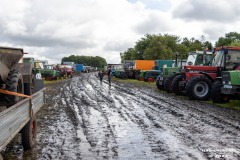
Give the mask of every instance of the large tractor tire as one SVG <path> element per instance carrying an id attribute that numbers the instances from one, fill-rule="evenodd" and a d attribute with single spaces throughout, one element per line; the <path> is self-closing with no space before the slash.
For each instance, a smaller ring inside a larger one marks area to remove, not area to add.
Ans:
<path id="1" fill-rule="evenodd" d="M 146 80 L 150 83 L 153 83 L 155 81 L 153 77 L 150 77 Z"/>
<path id="2" fill-rule="evenodd" d="M 25 125 L 21 131 L 22 139 L 22 143 L 24 150 L 28 150 L 33 148 L 36 143 L 37 129 L 37 122 L 35 117 L 32 117 L 29 122 Z"/>
<path id="3" fill-rule="evenodd" d="M 186 86 L 186 93 L 189 98 L 193 100 L 206 100 L 210 98 L 211 94 L 211 89 L 212 83 L 207 77 L 203 76 L 196 76 L 198 77 L 194 77 L 189 80 Z"/>
<path id="4" fill-rule="evenodd" d="M 134 75 L 133 71 L 128 71 L 128 75 L 127 73 L 129 79 L 130 77 L 132 79 Z"/>
<path id="5" fill-rule="evenodd" d="M 135 79 L 139 79 L 140 75 L 140 72 L 138 70 L 135 74 Z"/>
<path id="6" fill-rule="evenodd" d="M 183 80 L 183 79 L 181 75 L 178 75 L 173 79 L 172 84 L 172 91 L 177 95 L 184 95 L 184 91 L 185 89 L 184 88 L 179 86 L 179 82 Z"/>
<path id="7" fill-rule="evenodd" d="M 8 77 L 6 83 L 6 90 L 13 92 L 16 92 L 22 94 L 24 93 L 24 88 L 22 75 L 16 70 L 13 70 L 9 72 Z M 22 99 L 22 97 L 10 95 L 5 95 L 6 106 L 9 107 L 15 104 Z"/>
<path id="8" fill-rule="evenodd" d="M 163 90 L 164 88 L 164 86 L 159 84 L 159 81 L 156 81 L 156 85 L 159 90 Z"/>
<path id="9" fill-rule="evenodd" d="M 229 102 L 229 95 L 226 95 L 221 93 L 222 81 L 218 80 L 214 82 L 211 89 L 211 93 L 212 101 L 215 103 L 225 103 Z"/>
<path id="10" fill-rule="evenodd" d="M 31 83 L 30 84 L 28 83 L 24 83 L 24 94 L 27 95 L 32 95 L 34 92 L 34 75 L 32 75 L 31 78 Z"/>
<path id="11" fill-rule="evenodd" d="M 164 89 L 169 93 L 173 92 L 172 89 L 172 82 L 176 75 L 172 75 L 172 76 L 166 78 L 164 82 Z"/>

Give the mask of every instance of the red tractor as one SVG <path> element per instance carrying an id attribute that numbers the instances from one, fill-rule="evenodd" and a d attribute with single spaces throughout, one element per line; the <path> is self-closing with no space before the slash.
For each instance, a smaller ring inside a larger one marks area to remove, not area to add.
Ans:
<path id="1" fill-rule="evenodd" d="M 221 77 L 221 72 L 224 70 L 233 70 L 233 64 L 231 63 L 233 58 L 240 58 L 240 47 L 218 47 L 220 48 L 215 48 L 211 66 L 185 66 L 181 73 L 181 78 L 178 79 L 179 84 L 177 89 L 175 88 L 174 90 L 182 91 L 185 90 L 187 96 L 191 99 L 202 100 L 206 100 L 210 98 L 211 94 L 211 89 L 212 85 L 217 78 L 217 77 Z"/>
<path id="2" fill-rule="evenodd" d="M 69 65 L 58 65 L 57 68 L 57 70 L 61 71 L 60 72 L 60 76 L 63 77 L 68 77 L 72 78 L 73 71 L 73 67 Z"/>

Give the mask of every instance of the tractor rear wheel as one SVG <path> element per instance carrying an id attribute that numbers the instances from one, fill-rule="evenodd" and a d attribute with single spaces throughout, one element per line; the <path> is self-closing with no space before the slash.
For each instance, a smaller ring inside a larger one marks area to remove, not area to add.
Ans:
<path id="1" fill-rule="evenodd" d="M 214 82 L 211 89 L 211 93 L 212 101 L 215 103 L 225 103 L 229 102 L 229 96 L 221 93 L 222 81 L 218 80 Z"/>
<path id="2" fill-rule="evenodd" d="M 149 77 L 148 80 L 148 82 L 153 83 L 154 82 L 154 78 L 153 77 Z"/>
<path id="3" fill-rule="evenodd" d="M 36 143 L 37 129 L 37 122 L 35 117 L 32 117 L 29 122 L 25 125 L 21 131 L 22 137 L 22 143 L 24 150 L 28 150 L 33 148 Z"/>
<path id="4" fill-rule="evenodd" d="M 198 76 L 190 79 L 186 86 L 186 92 L 187 96 L 191 99 L 202 100 L 206 100 L 210 98 L 211 94 L 211 89 L 212 83 L 207 77 L 203 76 Z"/>
<path id="5" fill-rule="evenodd" d="M 13 92 L 16 92 L 22 94 L 24 93 L 24 88 L 22 75 L 16 70 L 13 70 L 9 72 L 8 77 L 6 83 L 6 90 Z M 21 97 L 17 96 L 9 95 L 5 95 L 6 106 L 9 107 L 15 104 L 22 99 Z"/>
<path id="6" fill-rule="evenodd" d="M 178 75 L 173 79 L 172 84 L 172 88 L 173 92 L 177 95 L 181 95 L 185 94 L 183 92 L 184 90 L 185 89 L 179 86 L 179 82 L 183 80 L 182 76 L 180 75 Z"/>

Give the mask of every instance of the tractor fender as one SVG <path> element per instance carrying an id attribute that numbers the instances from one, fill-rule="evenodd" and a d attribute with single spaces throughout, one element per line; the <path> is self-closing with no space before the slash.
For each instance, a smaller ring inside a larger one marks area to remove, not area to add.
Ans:
<path id="1" fill-rule="evenodd" d="M 199 74 L 201 74 L 205 76 L 210 80 L 211 80 L 212 83 L 216 80 L 212 78 L 208 73 L 204 72 L 199 72 Z"/>

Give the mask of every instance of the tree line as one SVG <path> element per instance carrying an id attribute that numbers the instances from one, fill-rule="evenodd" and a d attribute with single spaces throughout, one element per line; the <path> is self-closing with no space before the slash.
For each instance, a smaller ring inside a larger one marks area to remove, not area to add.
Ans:
<path id="1" fill-rule="evenodd" d="M 134 47 L 133 48 L 129 48 L 125 51 L 120 53 L 121 61 L 122 62 L 125 60 L 145 60 L 168 59 L 173 59 L 175 54 L 179 54 L 183 57 L 181 58 L 186 58 L 189 51 L 193 51 L 198 50 L 200 51 L 207 47 L 208 51 L 213 49 L 213 45 L 211 42 L 207 41 L 205 37 L 201 35 L 200 39 L 190 38 L 192 39 L 184 38 L 180 38 L 179 36 L 166 34 L 162 35 L 163 34 L 146 34 L 146 35 L 136 42 Z M 225 37 L 220 37 L 216 43 L 215 42 L 215 47 L 226 46 L 240 46 L 240 34 L 236 32 L 231 32 L 226 34 L 225 33 Z"/>
<path id="2" fill-rule="evenodd" d="M 85 66 L 90 66 L 95 67 L 102 68 L 107 65 L 107 63 L 105 59 L 99 56 L 94 56 L 96 57 L 90 56 L 86 56 L 80 55 L 82 56 L 76 55 L 72 55 L 68 57 L 63 57 L 62 59 L 62 63 L 65 62 L 74 62 L 76 64 L 83 64 Z"/>

